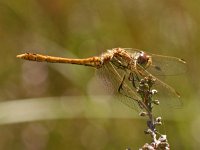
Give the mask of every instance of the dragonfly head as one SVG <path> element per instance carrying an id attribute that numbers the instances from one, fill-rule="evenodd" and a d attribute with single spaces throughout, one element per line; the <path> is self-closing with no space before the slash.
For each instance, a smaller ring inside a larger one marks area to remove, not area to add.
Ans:
<path id="1" fill-rule="evenodd" d="M 151 56 L 142 51 L 140 51 L 137 58 L 137 63 L 142 66 L 142 67 L 147 68 L 152 64 L 152 60 Z"/>

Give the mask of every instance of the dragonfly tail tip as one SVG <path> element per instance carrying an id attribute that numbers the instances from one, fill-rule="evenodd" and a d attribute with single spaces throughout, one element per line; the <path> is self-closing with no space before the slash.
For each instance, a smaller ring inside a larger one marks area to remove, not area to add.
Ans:
<path id="1" fill-rule="evenodd" d="M 16 58 L 24 59 L 25 55 L 26 54 L 18 54 L 20 55 L 16 55 Z"/>
<path id="2" fill-rule="evenodd" d="M 186 64 L 186 61 L 183 59 L 179 59 L 179 61 L 180 61 L 185 64 Z"/>
<path id="3" fill-rule="evenodd" d="M 22 54 L 18 55 L 17 54 L 16 58 L 22 58 Z"/>

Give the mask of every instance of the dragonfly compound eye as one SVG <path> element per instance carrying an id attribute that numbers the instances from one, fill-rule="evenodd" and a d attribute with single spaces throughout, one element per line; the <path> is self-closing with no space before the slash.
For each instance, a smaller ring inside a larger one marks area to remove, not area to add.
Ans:
<path id="1" fill-rule="evenodd" d="M 150 56 L 145 53 L 146 52 L 141 51 L 141 52 L 138 58 L 137 59 L 137 63 L 145 67 L 149 62 Z"/>

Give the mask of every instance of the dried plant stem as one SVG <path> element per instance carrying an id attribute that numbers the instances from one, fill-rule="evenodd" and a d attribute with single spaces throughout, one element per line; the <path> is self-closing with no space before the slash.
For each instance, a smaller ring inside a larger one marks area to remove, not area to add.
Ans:
<path id="1" fill-rule="evenodd" d="M 167 140 L 167 136 L 161 134 L 157 131 L 156 126 L 161 125 L 162 125 L 161 118 L 162 117 L 159 117 L 155 118 L 152 111 L 154 105 L 159 105 L 159 101 L 158 100 L 154 100 L 153 97 L 158 92 L 154 89 L 152 89 L 152 88 L 156 81 L 152 76 L 148 76 L 140 80 L 140 82 L 137 91 L 142 99 L 143 100 L 139 102 L 140 107 L 145 111 L 140 113 L 141 116 L 146 116 L 148 117 L 147 124 L 147 129 L 145 132 L 145 134 L 149 134 L 150 135 L 152 140 L 150 144 L 146 143 L 140 150 L 169 150 L 169 144 Z M 158 139 L 157 136 L 157 135 L 159 135 Z"/>

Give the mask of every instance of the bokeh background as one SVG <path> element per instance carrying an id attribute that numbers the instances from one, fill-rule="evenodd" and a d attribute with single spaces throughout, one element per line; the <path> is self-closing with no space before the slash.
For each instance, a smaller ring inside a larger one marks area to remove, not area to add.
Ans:
<path id="1" fill-rule="evenodd" d="M 32 150 L 77 149 L 98 150 L 107 149 L 111 150 L 128 148 L 137 149 L 151 140 L 143 132 L 146 128 L 146 119 L 138 117 L 138 113 L 113 99 L 105 89 L 100 86 L 100 82 L 96 82 L 95 75 L 95 69 L 88 67 L 60 64 L 35 63 L 17 59 L 15 55 L 25 52 L 34 52 L 65 57 L 80 58 L 99 55 L 106 50 L 117 47 L 129 47 L 141 49 L 155 53 L 174 56 L 184 58 L 187 62 L 187 72 L 178 76 L 170 77 L 167 81 L 181 93 L 183 105 L 181 109 L 172 109 L 167 107 L 163 109 L 158 108 L 158 114 L 164 118 L 164 125 L 160 127 L 161 133 L 167 134 L 171 149 L 198 149 L 200 144 L 200 110 L 199 97 L 200 73 L 199 69 L 200 47 L 200 1 L 172 0 L 165 1 L 155 0 L 70 0 L 0 0 L 0 7 L 0 127 L 0 150 Z"/>

